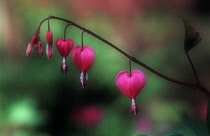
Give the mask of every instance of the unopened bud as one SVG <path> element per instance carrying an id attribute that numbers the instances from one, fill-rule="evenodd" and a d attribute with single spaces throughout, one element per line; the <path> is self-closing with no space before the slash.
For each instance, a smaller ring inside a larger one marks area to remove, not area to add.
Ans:
<path id="1" fill-rule="evenodd" d="M 26 56 L 29 56 L 31 54 L 32 50 L 32 44 L 29 43 L 26 50 Z"/>
<path id="2" fill-rule="evenodd" d="M 53 47 L 51 43 L 47 43 L 46 46 L 46 54 L 49 60 L 52 56 L 53 54 Z"/>
<path id="3" fill-rule="evenodd" d="M 37 50 L 39 54 L 43 55 L 43 53 L 42 42 L 40 40 L 37 44 Z"/>

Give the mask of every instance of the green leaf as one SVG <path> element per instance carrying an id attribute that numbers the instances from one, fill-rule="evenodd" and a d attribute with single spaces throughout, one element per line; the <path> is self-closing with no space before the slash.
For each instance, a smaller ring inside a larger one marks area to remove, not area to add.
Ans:
<path id="1" fill-rule="evenodd" d="M 187 120 L 184 124 L 173 129 L 163 136 L 209 136 L 208 132 L 207 131 L 205 126 L 202 126 L 204 125 L 196 121 L 191 120 Z"/>
<path id="2" fill-rule="evenodd" d="M 206 122 L 207 128 L 209 132 L 210 135 L 210 100 L 208 100 L 208 105 L 206 118 Z"/>
<path id="3" fill-rule="evenodd" d="M 195 132 L 194 133 L 193 128 L 192 130 L 189 126 L 185 125 L 180 125 L 182 126 L 179 126 L 173 129 L 163 136 L 197 136 Z"/>
<path id="4" fill-rule="evenodd" d="M 184 24 L 185 29 L 185 33 L 184 48 L 186 53 L 193 48 L 199 43 L 201 42 L 202 38 L 200 38 L 200 34 L 197 32 L 195 30 L 192 26 L 190 21 L 188 20 L 190 19 L 186 19 L 182 17 L 180 17 L 182 20 Z"/>

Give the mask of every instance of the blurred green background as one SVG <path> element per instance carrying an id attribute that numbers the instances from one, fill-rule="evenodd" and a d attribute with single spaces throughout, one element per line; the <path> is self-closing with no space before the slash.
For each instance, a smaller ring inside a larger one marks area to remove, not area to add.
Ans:
<path id="1" fill-rule="evenodd" d="M 70 56 L 67 58 L 69 66 L 69 72 L 65 75 L 60 72 L 61 58 L 54 45 L 54 53 L 52 59 L 48 60 L 45 54 L 41 56 L 38 54 L 34 53 L 29 57 L 25 57 L 25 50 L 30 39 L 35 32 L 39 22 L 50 15 L 53 15 L 71 20 L 96 33 L 158 71 L 164 74 L 179 80 L 191 83 L 195 81 L 189 64 L 184 53 L 183 45 L 184 35 L 184 30 L 182 22 L 177 16 L 183 16 L 189 18 L 197 31 L 199 31 L 203 39 L 201 43 L 190 52 L 191 55 L 201 81 L 206 88 L 210 88 L 210 41 L 209 37 L 210 33 L 210 8 L 207 1 L 191 0 L 156 0 L 152 1 L 138 0 L 109 0 L 105 1 L 99 0 L 38 0 L 34 1 L 30 0 L 2 0 L 0 6 L 0 45 L 0 136 L 7 136 L 123 136 L 135 136 L 138 134 L 145 134 L 151 136 L 161 135 L 176 126 L 188 120 L 194 120 L 205 124 L 206 106 L 207 98 L 197 90 L 172 83 L 158 77 L 142 67 L 132 63 L 132 68 L 141 70 L 147 74 L 147 84 L 137 98 L 137 102 L 140 108 L 139 114 L 135 116 L 129 112 L 130 100 L 121 93 L 117 88 L 115 84 L 115 77 L 118 72 L 122 70 L 129 70 L 128 59 L 112 48 L 86 33 L 84 35 L 84 44 L 92 46 L 95 50 L 96 56 L 94 64 L 89 72 L 88 86 L 84 89 L 80 86 L 79 80 L 80 72 L 73 63 Z M 63 33 L 66 23 L 56 20 L 51 20 L 50 23 L 54 36 L 54 42 L 58 38 L 63 37 Z M 72 38 L 76 45 L 81 45 L 81 35 L 82 31 L 74 27 L 70 26 L 67 33 L 67 37 Z M 41 40 L 45 46 L 45 34 L 47 30 L 47 22 L 41 28 Z"/>

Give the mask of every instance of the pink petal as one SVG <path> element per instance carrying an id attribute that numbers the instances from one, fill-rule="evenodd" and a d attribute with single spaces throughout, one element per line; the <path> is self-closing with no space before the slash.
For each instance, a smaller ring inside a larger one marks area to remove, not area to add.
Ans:
<path id="1" fill-rule="evenodd" d="M 56 45 L 57 49 L 62 57 L 67 57 L 72 49 L 74 45 L 74 43 L 72 39 L 68 38 L 66 39 L 60 38 L 56 41 Z"/>
<path id="2" fill-rule="evenodd" d="M 138 95 L 141 90 L 142 90 L 146 83 L 146 77 L 144 73 L 142 71 L 138 70 L 134 70 L 132 71 L 131 84 L 131 92 L 133 92 L 133 95 L 134 97 Z"/>
<path id="3" fill-rule="evenodd" d="M 125 70 L 122 70 L 124 71 L 120 71 L 117 75 L 116 78 L 116 82 L 117 86 L 122 93 L 126 96 L 130 98 L 135 98 L 143 88 L 146 82 L 146 77 L 144 73 L 142 71 L 138 70 L 133 70 L 131 73 Z"/>
<path id="4" fill-rule="evenodd" d="M 83 50 L 81 46 L 75 46 L 72 51 L 72 58 L 77 67 L 81 70 L 79 71 L 86 72 L 90 69 L 90 68 L 94 61 L 95 55 L 94 50 L 89 46 L 83 46 Z"/>

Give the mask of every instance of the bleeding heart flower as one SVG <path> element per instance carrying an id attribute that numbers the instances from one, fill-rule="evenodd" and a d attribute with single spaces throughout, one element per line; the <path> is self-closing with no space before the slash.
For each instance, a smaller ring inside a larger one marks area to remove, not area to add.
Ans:
<path id="1" fill-rule="evenodd" d="M 133 70 L 131 73 L 125 70 L 123 70 L 119 72 L 116 77 L 116 82 L 117 86 L 122 93 L 126 96 L 130 98 L 131 98 L 131 105 L 130 109 L 133 114 L 136 115 L 139 109 L 137 103 L 136 105 L 136 100 L 135 98 L 140 92 L 143 88 L 146 82 L 146 77 L 144 73 L 142 71 L 138 70 Z"/>
<path id="2" fill-rule="evenodd" d="M 81 84 L 83 88 L 87 85 L 88 76 L 87 72 L 90 68 L 93 62 L 94 62 L 95 54 L 93 49 L 89 46 L 75 46 L 72 51 L 72 57 L 73 61 L 79 69 L 81 71 L 80 80 Z"/>
<path id="3" fill-rule="evenodd" d="M 74 45 L 74 44 L 73 40 L 69 38 L 63 39 L 64 38 L 60 38 L 56 41 L 56 45 L 57 49 L 62 57 L 63 59 L 62 58 L 61 70 L 64 74 L 65 73 L 68 71 L 68 66 L 66 61 L 66 57 L 68 56 Z"/>
<path id="4" fill-rule="evenodd" d="M 46 43 L 47 41 L 46 48 L 46 53 L 49 60 L 52 56 L 53 54 L 53 49 L 52 45 L 53 41 L 53 35 L 52 31 L 48 30 L 46 34 Z"/>
<path id="5" fill-rule="evenodd" d="M 36 33 L 31 39 L 27 47 L 26 52 L 26 56 L 29 56 L 31 53 L 33 48 L 35 48 L 36 51 L 36 47 L 39 40 L 39 37 Z"/>

